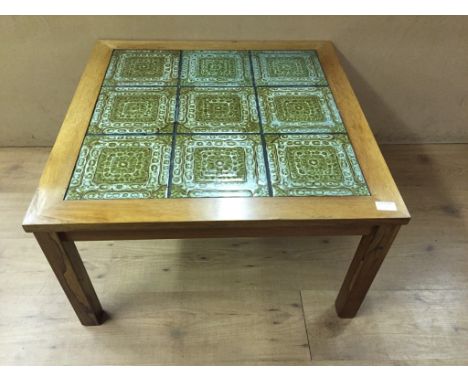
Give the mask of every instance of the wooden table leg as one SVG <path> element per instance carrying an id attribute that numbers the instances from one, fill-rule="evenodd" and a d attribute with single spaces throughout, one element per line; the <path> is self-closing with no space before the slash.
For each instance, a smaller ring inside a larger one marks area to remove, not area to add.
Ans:
<path id="1" fill-rule="evenodd" d="M 377 227 L 369 234 L 362 237 L 356 252 L 347 273 L 335 303 L 336 310 L 339 317 L 346 318 L 351 318 L 355 316 L 361 305 L 391 245 L 399 230 L 400 225 L 383 225 Z"/>
<path id="2" fill-rule="evenodd" d="M 102 322 L 103 314 L 102 308 L 76 247 L 73 241 L 62 241 L 58 233 L 40 232 L 33 233 L 37 240 L 56 276 L 82 324 L 86 326 L 98 325 Z"/>

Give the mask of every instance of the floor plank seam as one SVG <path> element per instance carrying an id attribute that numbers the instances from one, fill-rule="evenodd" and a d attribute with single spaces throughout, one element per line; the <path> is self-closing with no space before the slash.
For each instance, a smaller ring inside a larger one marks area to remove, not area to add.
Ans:
<path id="1" fill-rule="evenodd" d="M 304 304 L 302 294 L 302 290 L 299 290 L 300 299 L 303 318 L 306 335 L 308 348 L 309 350 L 309 355 L 311 362 L 312 360 L 312 354 L 310 342 L 307 325 L 305 312 L 304 309 Z"/>

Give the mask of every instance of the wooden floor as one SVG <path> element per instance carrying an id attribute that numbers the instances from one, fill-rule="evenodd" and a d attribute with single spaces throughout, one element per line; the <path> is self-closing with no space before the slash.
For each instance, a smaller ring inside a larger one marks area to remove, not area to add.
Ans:
<path id="1" fill-rule="evenodd" d="M 402 229 L 357 317 L 352 320 L 337 319 L 332 304 L 358 241 L 357 237 L 184 240 L 84 243 L 78 245 L 102 303 L 111 317 L 102 327 L 81 327 L 32 235 L 22 232 L 21 221 L 49 151 L 44 148 L 0 149 L 0 364 L 57 364 L 61 365 L 132 364 L 468 364 L 468 145 L 400 145 L 384 146 L 383 151 L 413 217 L 411 224 Z"/>

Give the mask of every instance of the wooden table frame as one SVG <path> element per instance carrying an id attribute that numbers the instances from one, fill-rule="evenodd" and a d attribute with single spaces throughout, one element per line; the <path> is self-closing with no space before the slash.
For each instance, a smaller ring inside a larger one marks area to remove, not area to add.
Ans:
<path id="1" fill-rule="evenodd" d="M 277 42 L 267 41 L 98 41 L 83 74 L 43 173 L 37 190 L 24 219 L 23 227 L 26 232 L 33 232 L 78 317 L 83 325 L 99 325 L 103 319 L 103 311 L 75 245 L 74 241 L 183 238 L 286 236 L 301 235 L 363 235 L 336 301 L 336 310 L 340 317 L 350 318 L 355 316 L 375 276 L 401 225 L 409 223 L 410 216 L 389 171 L 348 80 L 340 64 L 332 42 L 290 41 Z M 222 50 L 316 50 L 339 109 L 372 196 L 225 198 L 102 200 L 64 200 L 64 196 L 94 108 L 113 49 L 161 49 L 182 50 L 199 49 Z"/>

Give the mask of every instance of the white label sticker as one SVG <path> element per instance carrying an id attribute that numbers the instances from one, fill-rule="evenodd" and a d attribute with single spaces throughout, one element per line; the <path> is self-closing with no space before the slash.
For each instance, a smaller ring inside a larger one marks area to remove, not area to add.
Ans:
<path id="1" fill-rule="evenodd" d="M 377 201 L 375 202 L 376 208 L 377 210 L 382 211 L 397 211 L 397 207 L 395 203 L 394 202 L 386 201 Z"/>

